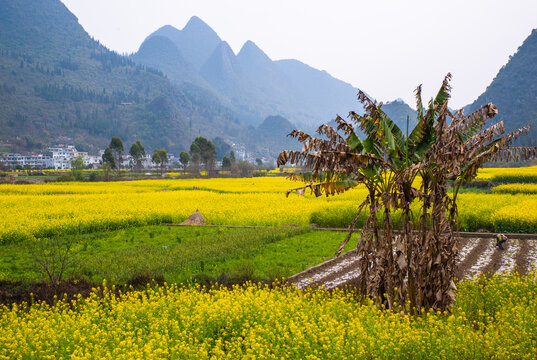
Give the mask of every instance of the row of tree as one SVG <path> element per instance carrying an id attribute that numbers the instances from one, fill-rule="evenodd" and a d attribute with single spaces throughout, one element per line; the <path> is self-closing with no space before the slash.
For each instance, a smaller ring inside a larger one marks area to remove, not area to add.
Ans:
<path id="1" fill-rule="evenodd" d="M 182 151 L 179 158 L 185 172 L 189 163 L 192 164 L 193 171 L 200 172 L 202 165 L 208 173 L 212 173 L 215 169 L 217 157 L 216 147 L 213 142 L 203 137 L 199 136 L 192 143 L 190 147 L 190 153 Z"/>
<path id="2" fill-rule="evenodd" d="M 215 143 L 201 136 L 195 138 L 190 147 L 190 152 L 182 151 L 178 157 L 184 172 L 190 164 L 191 171 L 198 173 L 203 170 L 211 174 L 216 170 L 217 150 Z M 114 169 L 119 173 L 123 161 L 124 147 L 122 140 L 118 137 L 112 137 L 111 142 L 105 150 L 102 156 L 103 169 Z M 254 165 L 246 161 L 237 161 L 233 150 L 230 150 L 228 154 L 222 157 L 222 169 L 246 173 L 255 169 Z M 129 154 L 132 159 L 130 167 L 135 170 L 140 171 L 143 167 L 142 163 L 143 157 L 147 154 L 144 147 L 138 140 L 130 146 Z M 167 166 L 168 162 L 168 155 L 166 149 L 163 148 L 159 150 L 155 149 L 151 157 L 152 162 L 158 166 L 162 173 Z M 262 166 L 262 160 L 256 159 L 259 166 Z"/>
<path id="3" fill-rule="evenodd" d="M 108 169 L 115 169 L 119 173 L 123 160 L 124 146 L 122 140 L 118 137 L 112 137 L 110 144 L 105 150 L 102 156 L 102 160 L 103 168 Z M 142 166 L 142 160 L 146 153 L 144 146 L 142 145 L 140 141 L 136 141 L 130 146 L 129 154 L 132 158 L 130 166 L 135 170 L 141 171 Z M 167 151 L 163 147 L 161 150 L 155 149 L 151 160 L 161 168 L 161 173 L 168 161 Z"/>
<path id="4" fill-rule="evenodd" d="M 229 150 L 222 158 L 222 170 L 229 171 L 233 173 L 238 173 L 245 175 L 256 169 L 252 163 L 242 160 L 237 160 L 234 152 L 229 145 L 226 147 L 221 144 L 222 139 L 216 138 L 214 142 L 200 136 L 193 141 L 190 148 L 190 154 L 184 151 L 180 153 L 180 161 L 185 172 L 189 162 L 191 165 L 191 171 L 198 173 L 203 169 L 210 174 L 214 173 L 216 166 L 216 162 L 218 154 L 218 149 L 222 150 L 224 149 Z M 262 160 L 258 158 L 256 162 L 259 168 L 263 165 Z"/>

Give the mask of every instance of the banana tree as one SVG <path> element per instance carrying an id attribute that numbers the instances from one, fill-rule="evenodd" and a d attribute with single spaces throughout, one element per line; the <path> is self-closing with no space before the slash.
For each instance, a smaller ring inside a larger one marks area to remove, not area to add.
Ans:
<path id="1" fill-rule="evenodd" d="M 436 96 L 424 108 L 421 97 L 421 85 L 416 90 L 417 124 L 409 135 L 408 122 L 404 133 L 382 109 L 382 103 L 377 104 L 360 91 L 357 96 L 366 111 L 362 116 L 351 110 L 348 122 L 337 115 L 335 129 L 327 125 L 319 126 L 317 138 L 295 129 L 290 135 L 303 144 L 302 151 L 282 151 L 278 158 L 278 166 L 290 163 L 307 168 L 312 171 L 290 175 L 292 179 L 307 182 L 305 186 L 290 191 L 310 188 L 315 195 L 336 195 L 363 183 L 368 190 L 368 195 L 358 208 L 358 212 L 349 226 L 349 232 L 338 248 L 336 256 L 340 254 L 350 238 L 361 212 L 367 207 L 369 214 L 363 226 L 357 248 L 360 269 L 359 290 L 374 297 L 391 308 L 395 299 L 400 303 L 410 302 L 410 310 L 432 307 L 446 309 L 454 302 L 456 289 L 454 281 L 457 213 L 456 198 L 461 184 L 472 180 L 484 162 L 498 158 L 537 157 L 536 148 L 508 148 L 514 139 L 528 131 L 526 127 L 504 136 L 501 123 L 481 131 L 485 123 L 498 112 L 492 103 L 465 117 L 462 110 L 452 114 L 448 107 L 451 75 L 447 74 Z M 399 234 L 394 233 L 392 218 L 394 211 L 402 212 L 402 228 Z M 410 205 L 418 201 L 420 215 L 413 216 Z M 452 195 L 448 195 L 449 181 L 454 182 Z M 363 140 L 358 136 L 356 126 L 365 134 Z M 382 213 L 382 222 L 377 216 Z"/>

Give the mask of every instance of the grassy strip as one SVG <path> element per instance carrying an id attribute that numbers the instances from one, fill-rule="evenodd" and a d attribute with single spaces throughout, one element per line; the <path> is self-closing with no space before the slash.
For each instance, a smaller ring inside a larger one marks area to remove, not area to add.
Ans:
<path id="1" fill-rule="evenodd" d="M 505 174 L 493 176 L 490 180 L 493 182 L 503 184 L 509 184 L 518 183 L 533 184 L 537 183 L 537 175 L 533 174 L 516 174 L 516 173 L 513 175 Z"/>
<path id="2" fill-rule="evenodd" d="M 105 278 L 116 284 L 124 284 L 136 278 L 157 278 L 172 282 L 186 282 L 192 279 L 203 282 L 220 277 L 224 280 L 255 280 L 268 281 L 294 274 L 333 256 L 338 244 L 343 238 L 345 234 L 334 232 L 312 232 L 311 227 L 275 227 L 256 229 L 232 229 L 208 227 L 178 227 L 146 226 L 99 233 L 62 237 L 61 246 L 72 243 L 66 277 L 82 278 L 92 282 L 100 282 Z M 36 247 L 30 240 L 22 243 L 3 245 L 0 249 L 3 255 L 0 259 L 0 280 L 32 282 L 46 280 L 43 271 L 34 261 L 41 247 Z M 53 253 L 54 248 L 47 246 Z"/>

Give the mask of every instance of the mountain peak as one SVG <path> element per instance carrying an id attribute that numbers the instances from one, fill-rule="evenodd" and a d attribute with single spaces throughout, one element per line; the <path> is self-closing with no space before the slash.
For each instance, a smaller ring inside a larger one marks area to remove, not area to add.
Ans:
<path id="1" fill-rule="evenodd" d="M 180 30 L 171 25 L 164 25 L 154 32 L 154 33 L 165 32 L 175 32 L 180 31 Z"/>
<path id="2" fill-rule="evenodd" d="M 175 55 L 180 54 L 180 52 L 174 44 L 172 40 L 165 36 L 159 35 L 153 35 L 153 36 L 146 38 L 140 47 L 137 53 L 139 55 L 143 53 L 156 51 L 160 54 L 157 55 L 164 55 L 161 53 L 165 52 L 168 57 L 171 50 Z"/>
<path id="3" fill-rule="evenodd" d="M 132 59 L 137 62 L 153 68 L 156 68 L 162 71 L 173 81 L 180 84 L 186 81 L 199 84 L 201 79 L 198 75 L 196 70 L 184 56 L 171 39 L 165 36 L 158 35 L 154 35 L 147 38 L 142 44 L 138 52 L 132 55 Z"/>
<path id="4" fill-rule="evenodd" d="M 258 62 L 262 61 L 265 62 L 273 62 L 253 41 L 249 40 L 244 43 L 244 44 L 239 52 L 237 56 L 240 61 L 252 62 L 253 61 Z"/>
<path id="5" fill-rule="evenodd" d="M 399 97 L 400 98 L 397 98 L 391 101 L 387 101 L 384 103 L 385 105 L 390 104 L 395 104 L 408 105 L 403 99 Z"/>
<path id="6" fill-rule="evenodd" d="M 262 51 L 253 41 L 249 40 L 247 40 L 243 45 L 240 51 Z"/>
<path id="7" fill-rule="evenodd" d="M 170 25 L 164 25 L 157 30 L 150 34 L 144 41 L 144 43 L 149 39 L 152 37 L 159 36 L 165 37 L 172 41 L 177 47 L 177 42 L 180 41 L 181 35 L 181 30 L 178 29 Z"/>
<path id="8" fill-rule="evenodd" d="M 206 23 L 203 20 L 196 16 L 192 16 L 185 26 L 182 31 L 186 33 L 204 34 L 206 36 L 218 37 L 217 33 Z"/>
<path id="9" fill-rule="evenodd" d="M 164 36 L 170 39 L 181 52 L 191 65 L 198 71 L 207 60 L 221 40 L 217 34 L 213 29 L 197 16 L 193 16 L 181 31 L 170 25 L 165 25 L 154 32 L 149 36 Z"/>
<path id="10" fill-rule="evenodd" d="M 409 130 L 411 130 L 416 126 L 417 122 L 416 120 L 417 114 L 416 110 L 412 108 L 401 98 L 394 99 L 396 100 L 385 102 L 382 109 L 396 124 L 404 133 L 406 129 L 406 120 L 408 116 L 409 122 Z"/>

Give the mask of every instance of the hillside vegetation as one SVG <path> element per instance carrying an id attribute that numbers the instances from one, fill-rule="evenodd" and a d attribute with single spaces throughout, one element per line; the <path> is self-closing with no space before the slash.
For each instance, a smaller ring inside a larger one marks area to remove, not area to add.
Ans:
<path id="1" fill-rule="evenodd" d="M 529 135 L 519 140 L 520 145 L 535 145 L 537 137 L 537 29 L 534 29 L 512 57 L 510 56 L 508 63 L 501 68 L 492 82 L 483 93 L 471 104 L 464 109 L 468 112 L 473 111 L 490 102 L 494 103 L 498 107 L 499 113 L 495 118 L 496 122 L 503 120 L 506 131 L 510 131 L 529 124 L 531 127 Z"/>
<path id="2" fill-rule="evenodd" d="M 148 148 L 164 146 L 172 152 L 187 148 L 194 137 L 201 133 L 207 136 L 239 133 L 239 124 L 233 113 L 205 90 L 193 85 L 181 90 L 172 84 L 160 70 L 138 65 L 129 58 L 110 51 L 94 40 L 82 29 L 77 20 L 59 0 L 21 1 L 7 0 L 0 4 L 0 111 L 0 140 L 3 144 L 0 149 L 40 149 L 53 142 L 73 142 L 80 150 L 92 150 L 104 146 L 111 136 L 119 136 L 128 142 L 140 139 Z"/>

